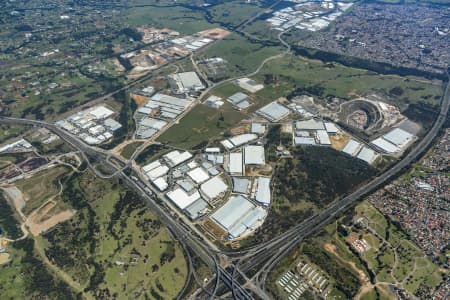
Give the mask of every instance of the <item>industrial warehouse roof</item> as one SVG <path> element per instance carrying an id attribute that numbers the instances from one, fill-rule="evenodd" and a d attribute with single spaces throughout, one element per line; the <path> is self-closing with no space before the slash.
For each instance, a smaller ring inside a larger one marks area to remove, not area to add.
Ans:
<path id="1" fill-rule="evenodd" d="M 153 181 L 159 177 L 160 177 L 168 173 L 169 169 L 167 166 L 163 165 L 146 172 L 147 177 L 152 181 Z"/>
<path id="2" fill-rule="evenodd" d="M 228 187 L 222 179 L 218 176 L 217 176 L 210 179 L 201 185 L 201 190 L 205 195 L 207 198 L 211 200 L 216 198 L 217 197 L 221 194 L 227 191 Z"/>
<path id="3" fill-rule="evenodd" d="M 237 135 L 229 139 L 230 142 L 236 147 L 240 146 L 247 143 L 257 139 L 259 137 L 255 134 L 240 134 L 242 135 Z"/>
<path id="4" fill-rule="evenodd" d="M 204 88 L 204 86 L 200 79 L 196 73 L 191 71 L 191 72 L 178 73 L 169 75 L 169 78 L 177 85 L 178 91 L 182 92 L 186 92 L 190 90 L 194 90 L 196 91 L 200 90 Z"/>
<path id="5" fill-rule="evenodd" d="M 310 119 L 311 120 L 301 121 L 297 121 L 295 127 L 299 130 L 325 130 L 325 127 L 323 122 L 318 120 Z"/>
<path id="6" fill-rule="evenodd" d="M 397 146 L 386 140 L 381 137 L 380 137 L 370 143 L 373 145 L 383 152 L 388 153 L 394 153 L 399 151 L 400 150 Z"/>
<path id="7" fill-rule="evenodd" d="M 319 144 L 324 145 L 331 145 L 331 142 L 329 138 L 328 134 L 326 130 L 317 130 L 316 132 L 316 136 L 319 143 Z"/>
<path id="8" fill-rule="evenodd" d="M 294 140 L 295 145 L 306 145 L 304 146 L 316 145 L 316 142 L 314 138 L 308 137 L 295 137 Z"/>
<path id="9" fill-rule="evenodd" d="M 249 190 L 250 182 L 250 181 L 248 178 L 232 177 L 233 191 L 234 193 L 238 193 L 247 194 Z"/>
<path id="10" fill-rule="evenodd" d="M 264 146 L 251 145 L 249 146 L 245 146 L 244 149 L 244 163 L 247 165 L 258 165 L 260 166 L 265 164 L 265 159 Z"/>
<path id="11" fill-rule="evenodd" d="M 167 123 L 168 122 L 152 118 L 146 117 L 148 118 L 144 118 L 138 123 L 142 126 L 144 126 L 159 130 L 161 130 Z"/>
<path id="12" fill-rule="evenodd" d="M 96 119 L 104 119 L 114 114 L 114 111 L 111 110 L 103 106 L 97 106 L 95 107 L 89 111 L 89 114 L 93 116 Z"/>
<path id="13" fill-rule="evenodd" d="M 188 172 L 187 174 L 194 182 L 198 184 L 203 182 L 209 179 L 209 175 L 208 174 L 203 168 L 199 167 L 196 168 Z"/>
<path id="14" fill-rule="evenodd" d="M 265 133 L 266 129 L 265 125 L 264 125 L 260 123 L 252 123 L 251 126 L 251 133 L 262 135 Z"/>
<path id="15" fill-rule="evenodd" d="M 104 121 L 104 125 L 110 129 L 110 130 L 115 131 L 121 128 L 123 126 L 120 123 L 111 118 L 109 118 Z"/>
<path id="16" fill-rule="evenodd" d="M 326 131 L 329 133 L 334 134 L 339 132 L 339 130 L 335 124 L 331 122 L 326 122 L 324 123 Z"/>
<path id="17" fill-rule="evenodd" d="M 388 133 L 383 136 L 384 139 L 390 142 L 400 148 L 402 148 L 405 146 L 414 139 L 415 136 L 402 129 L 398 128 L 395 128 Z"/>
<path id="18" fill-rule="evenodd" d="M 163 191 L 167 189 L 168 185 L 167 181 L 162 177 L 161 177 L 157 178 L 157 179 L 153 181 L 153 184 L 161 191 Z"/>
<path id="19" fill-rule="evenodd" d="M 262 204 L 267 206 L 270 204 L 271 200 L 270 182 L 270 178 L 266 177 L 258 177 L 257 182 L 257 187 L 255 199 Z"/>
<path id="20" fill-rule="evenodd" d="M 234 174 L 242 174 L 243 170 L 243 160 L 241 151 L 236 153 L 230 153 L 229 166 L 229 173 Z"/>
<path id="21" fill-rule="evenodd" d="M 280 103 L 276 101 L 274 101 L 263 107 L 256 112 L 270 121 L 274 122 L 282 119 L 288 115 L 290 114 L 290 110 L 286 107 Z"/>
<path id="22" fill-rule="evenodd" d="M 365 161 L 369 164 L 371 164 L 375 161 L 378 156 L 376 152 L 371 149 L 367 147 L 363 147 L 363 148 L 358 155 L 357 158 Z"/>
<path id="23" fill-rule="evenodd" d="M 197 200 L 201 198 L 199 192 L 197 191 L 190 195 L 187 194 L 183 189 L 179 188 L 176 189 L 172 191 L 171 191 L 166 194 L 169 199 L 180 209 L 184 209 L 193 203 Z"/>
<path id="24" fill-rule="evenodd" d="M 249 99 L 248 95 L 245 94 L 241 92 L 238 92 L 234 94 L 227 98 L 228 101 L 233 104 L 236 105 L 241 102 L 245 100 Z"/>
<path id="25" fill-rule="evenodd" d="M 160 166 L 161 166 L 161 164 L 159 160 L 157 160 L 142 167 L 142 170 L 145 172 L 147 172 L 156 168 Z"/>
<path id="26" fill-rule="evenodd" d="M 190 101 L 189 100 L 176 97 L 160 93 L 158 93 L 154 95 L 150 98 L 155 102 L 157 102 L 157 104 L 167 106 L 177 106 L 181 109 L 183 109 L 189 105 Z M 147 103 L 145 106 L 147 107 Z"/>
<path id="27" fill-rule="evenodd" d="M 228 231 L 230 238 L 237 238 L 249 229 L 252 230 L 256 228 L 256 225 L 266 217 L 267 213 L 263 208 L 257 207 L 246 198 L 240 195 L 233 196 L 220 208 L 212 215 L 213 220 L 214 220 L 226 230 Z"/>
<path id="28" fill-rule="evenodd" d="M 188 160 L 192 157 L 192 154 L 187 151 L 183 152 L 177 151 L 179 150 L 175 150 L 173 151 L 168 153 L 163 156 L 166 160 L 168 160 L 171 165 L 174 166 L 178 165 Z"/>
<path id="29" fill-rule="evenodd" d="M 204 200 L 201 198 L 195 201 L 187 207 L 186 206 L 185 211 L 189 217 L 193 220 L 194 220 L 201 216 L 205 211 L 208 207 L 208 203 Z"/>
<path id="30" fill-rule="evenodd" d="M 355 156 L 357 155 L 360 150 L 362 146 L 362 144 L 352 139 L 352 140 L 349 141 L 342 151 L 347 154 L 354 157 Z"/>

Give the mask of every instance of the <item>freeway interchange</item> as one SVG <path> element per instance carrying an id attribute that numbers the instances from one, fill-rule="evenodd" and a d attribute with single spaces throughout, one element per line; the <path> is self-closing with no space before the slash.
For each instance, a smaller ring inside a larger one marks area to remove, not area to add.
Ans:
<path id="1" fill-rule="evenodd" d="M 379 188 L 402 173 L 405 169 L 417 160 L 431 144 L 446 120 L 450 103 L 450 82 L 448 82 L 441 103 L 440 112 L 432 127 L 420 141 L 397 163 L 385 172 L 346 196 L 318 214 L 305 220 L 273 239 L 242 251 L 234 252 L 224 252 L 203 237 L 201 233 L 194 227 L 188 225 L 174 214 L 174 210 L 168 207 L 163 196 L 145 181 L 132 164 L 108 152 L 87 145 L 75 136 L 52 124 L 41 121 L 16 118 L 0 117 L 0 124 L 33 126 L 45 128 L 53 132 L 82 153 L 89 165 L 99 177 L 108 178 L 115 176 L 141 196 L 152 211 L 156 213 L 178 241 L 182 244 L 191 266 L 192 262 L 190 252 L 194 253 L 207 265 L 215 271 L 215 279 L 209 283 L 213 286 L 202 287 L 201 298 L 213 299 L 220 298 L 217 294 L 223 294 L 227 289 L 231 291 L 231 299 L 252 299 L 256 298 L 269 299 L 265 286 L 268 275 L 275 265 L 301 241 L 327 224 L 350 207 L 357 201 Z M 111 170 L 112 174 L 104 174 L 96 169 L 93 163 L 99 163 Z M 118 166 L 110 161 L 112 156 L 124 166 Z M 252 278 L 246 277 L 249 273 L 253 274 Z M 126 174 L 125 169 L 131 171 Z"/>

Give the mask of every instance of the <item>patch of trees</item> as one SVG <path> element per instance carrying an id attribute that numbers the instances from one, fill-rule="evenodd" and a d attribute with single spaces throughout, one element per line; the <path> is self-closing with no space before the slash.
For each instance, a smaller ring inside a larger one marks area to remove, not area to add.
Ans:
<path id="1" fill-rule="evenodd" d="M 327 62 L 337 62 L 346 66 L 369 70 L 382 74 L 395 74 L 403 76 L 416 76 L 425 77 L 431 79 L 436 78 L 442 80 L 446 80 L 445 74 L 441 74 L 430 72 L 404 67 L 394 66 L 390 64 L 381 62 L 371 61 L 365 59 L 334 53 L 298 46 L 292 46 L 293 49 L 297 55 L 303 56 L 314 59 L 318 59 Z"/>
<path id="2" fill-rule="evenodd" d="M 34 246 L 34 240 L 30 239 L 23 239 L 25 240 L 18 241 L 13 244 L 14 248 L 24 251 L 24 256 L 21 260 L 21 272 L 24 278 L 27 293 L 31 299 L 76 299 L 78 298 L 68 285 L 61 281 L 53 277 L 42 262 L 34 256 L 33 252 Z"/>
<path id="3" fill-rule="evenodd" d="M 119 240 L 120 238 L 118 234 L 114 229 L 114 225 L 119 221 L 122 215 L 129 216 L 131 212 L 139 208 L 143 207 L 143 203 L 139 197 L 135 192 L 127 190 L 125 194 L 121 194 L 118 201 L 115 203 L 113 212 L 107 229 L 116 240 Z M 124 226 L 121 226 L 123 231 Z"/>
<path id="4" fill-rule="evenodd" d="M 308 147 L 304 148 L 296 148 L 292 151 L 293 159 L 283 161 L 276 170 L 274 180 L 274 194 L 275 198 L 285 198 L 291 203 L 297 203 L 301 201 L 312 201 L 320 208 L 324 207 L 336 199 L 336 198 L 349 192 L 361 183 L 376 174 L 376 170 L 363 162 L 347 156 L 331 148 L 319 147 Z"/>
<path id="5" fill-rule="evenodd" d="M 152 157 L 160 152 L 166 148 L 165 146 L 157 144 L 152 144 L 143 150 L 137 158 L 135 159 L 137 164 L 141 164 L 145 162 L 148 159 L 146 158 Z"/>
<path id="6" fill-rule="evenodd" d="M 162 254 L 160 256 L 160 264 L 161 266 L 168 262 L 170 263 L 176 256 L 175 250 L 175 246 L 173 241 L 165 241 L 164 243 L 166 244 L 166 248 Z"/>
<path id="7" fill-rule="evenodd" d="M 143 37 L 141 33 L 135 29 L 133 28 L 128 27 L 123 29 L 122 29 L 121 33 L 125 34 L 126 35 L 136 41 L 141 41 Z"/>
<path id="8" fill-rule="evenodd" d="M 360 283 L 357 276 L 341 265 L 332 256 L 322 249 L 319 245 L 312 243 L 305 242 L 302 251 L 304 254 L 308 256 L 312 263 L 316 264 L 318 266 L 336 280 L 336 288 L 343 292 L 348 299 L 352 299 L 354 295 L 358 292 Z"/>
<path id="9" fill-rule="evenodd" d="M 5 232 L 8 238 L 15 239 L 19 238 L 22 234 L 19 223 L 14 216 L 14 212 L 12 208 L 4 197 L 4 195 L 0 192 L 0 225 L 1 231 Z"/>
<path id="10" fill-rule="evenodd" d="M 429 104 L 423 103 L 414 103 L 409 105 L 407 109 L 402 113 L 411 120 L 415 122 L 420 123 L 424 128 L 426 130 L 430 129 L 434 121 L 438 115 L 438 108 Z"/>

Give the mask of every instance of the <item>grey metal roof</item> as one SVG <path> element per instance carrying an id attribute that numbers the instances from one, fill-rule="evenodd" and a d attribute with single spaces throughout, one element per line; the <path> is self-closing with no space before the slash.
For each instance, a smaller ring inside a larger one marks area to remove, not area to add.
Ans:
<path id="1" fill-rule="evenodd" d="M 248 95 L 245 94 L 241 92 L 238 92 L 234 94 L 230 96 L 229 96 L 227 100 L 233 104 L 235 104 L 235 105 L 247 99 L 248 99 Z"/>
<path id="2" fill-rule="evenodd" d="M 208 208 L 208 203 L 204 200 L 201 198 L 191 204 L 187 207 L 185 209 L 186 214 L 193 220 L 201 216 L 204 211 Z"/>
<path id="3" fill-rule="evenodd" d="M 277 121 L 289 115 L 290 111 L 289 109 L 280 103 L 276 101 L 274 101 L 263 107 L 256 112 L 270 121 Z"/>
<path id="4" fill-rule="evenodd" d="M 233 191 L 233 192 L 238 193 L 247 194 L 249 189 L 250 181 L 250 180 L 246 178 L 232 177 Z"/>

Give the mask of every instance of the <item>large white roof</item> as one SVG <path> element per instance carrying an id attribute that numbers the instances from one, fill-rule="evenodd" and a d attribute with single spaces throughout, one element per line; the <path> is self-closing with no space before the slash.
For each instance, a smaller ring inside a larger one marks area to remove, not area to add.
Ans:
<path id="1" fill-rule="evenodd" d="M 268 205 L 270 204 L 271 200 L 270 179 L 271 178 L 265 177 L 258 177 L 257 181 L 257 185 L 256 196 L 255 195 L 256 201 L 257 201 L 267 206 Z"/>
<path id="2" fill-rule="evenodd" d="M 399 151 L 400 149 L 395 145 L 381 137 L 380 137 L 370 143 L 375 146 L 384 152 L 389 153 L 394 153 Z"/>
<path id="3" fill-rule="evenodd" d="M 240 146 L 249 142 L 257 139 L 259 137 L 255 134 L 240 134 L 242 135 L 237 135 L 229 139 L 229 140 L 235 147 Z"/>
<path id="4" fill-rule="evenodd" d="M 323 121 L 313 120 L 315 119 L 309 119 L 311 120 L 301 121 L 297 121 L 296 124 L 296 129 L 301 130 L 324 130 L 325 128 Z"/>
<path id="5" fill-rule="evenodd" d="M 349 141 L 342 151 L 347 154 L 354 157 L 355 156 L 357 155 L 360 150 L 362 146 L 362 144 L 352 139 L 352 140 Z"/>
<path id="6" fill-rule="evenodd" d="M 331 122 L 326 122 L 324 123 L 326 131 L 329 133 L 338 133 L 339 131 L 339 130 L 335 124 Z"/>
<path id="7" fill-rule="evenodd" d="M 236 153 L 230 153 L 229 166 L 229 172 L 232 174 L 242 174 L 243 170 L 243 160 L 241 151 Z"/>
<path id="8" fill-rule="evenodd" d="M 270 121 L 274 122 L 284 118 L 285 117 L 290 114 L 290 110 L 288 108 L 276 101 L 274 101 L 263 107 L 256 112 Z"/>
<path id="9" fill-rule="evenodd" d="M 192 154 L 187 151 L 183 152 L 177 151 L 179 150 L 175 150 L 173 151 L 168 153 L 164 155 L 164 158 L 169 161 L 169 163 L 173 166 L 175 166 L 184 162 L 188 160 L 192 157 Z"/>
<path id="10" fill-rule="evenodd" d="M 142 170 L 145 172 L 149 172 L 149 171 L 154 169 L 160 166 L 161 166 L 161 164 L 159 160 L 152 162 L 142 167 Z"/>
<path id="11" fill-rule="evenodd" d="M 201 185 L 201 191 L 206 195 L 208 199 L 213 199 L 217 197 L 221 194 L 227 191 L 228 186 L 226 185 L 222 179 L 218 176 L 217 176 L 210 179 Z"/>
<path id="12" fill-rule="evenodd" d="M 240 195 L 236 196 L 233 196 L 220 208 L 214 213 L 213 213 L 211 217 L 228 232 L 231 238 L 235 238 L 238 237 L 248 230 L 254 230 L 258 224 L 262 223 L 261 221 L 266 217 L 267 213 L 263 208 L 257 207 L 246 198 Z"/>
<path id="13" fill-rule="evenodd" d="M 244 161 L 246 165 L 264 165 L 265 163 L 265 159 L 264 146 L 250 145 L 249 146 L 245 146 L 244 151 Z"/>
<path id="14" fill-rule="evenodd" d="M 395 128 L 388 133 L 383 136 L 384 139 L 390 142 L 400 148 L 402 148 L 405 146 L 414 139 L 415 136 L 411 134 L 400 128 Z"/>
<path id="15" fill-rule="evenodd" d="M 371 164 L 375 161 L 378 156 L 376 152 L 371 149 L 367 147 L 363 147 L 363 148 L 360 152 L 357 157 L 358 158 L 365 161 L 369 164 Z"/>
<path id="16" fill-rule="evenodd" d="M 167 181 L 162 177 L 160 177 L 158 178 L 153 181 L 153 183 L 160 191 L 163 191 L 167 189 L 168 185 Z"/>
<path id="17" fill-rule="evenodd" d="M 103 106 L 97 106 L 95 107 L 89 111 L 89 114 L 93 116 L 96 119 L 104 119 L 114 114 L 115 113 L 111 110 Z"/>
<path id="18" fill-rule="evenodd" d="M 326 130 L 317 130 L 316 132 L 316 136 L 318 140 L 318 142 L 322 145 L 331 145 L 331 142 L 329 138 L 328 134 Z"/>
<path id="19" fill-rule="evenodd" d="M 151 170 L 146 173 L 147 177 L 151 180 L 149 181 L 154 181 L 155 179 L 164 175 L 168 173 L 169 169 L 167 166 L 163 165 L 164 166 L 160 166 Z"/>
<path id="20" fill-rule="evenodd" d="M 187 174 L 194 182 L 198 184 L 203 182 L 210 178 L 207 171 L 200 167 L 198 167 L 188 172 Z"/>
<path id="21" fill-rule="evenodd" d="M 169 199 L 180 209 L 184 209 L 188 206 L 193 203 L 197 200 L 201 198 L 199 192 L 197 191 L 190 195 L 188 195 L 182 188 L 178 188 L 172 191 L 171 191 L 166 194 Z"/>

